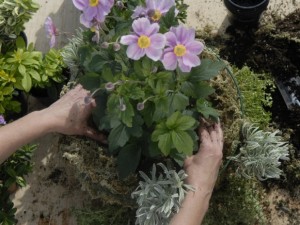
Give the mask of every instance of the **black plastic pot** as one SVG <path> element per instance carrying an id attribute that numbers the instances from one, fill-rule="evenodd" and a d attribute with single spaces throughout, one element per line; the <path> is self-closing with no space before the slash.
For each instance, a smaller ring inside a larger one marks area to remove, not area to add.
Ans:
<path id="1" fill-rule="evenodd" d="M 232 24 L 245 25 L 253 25 L 258 24 L 259 19 L 262 13 L 262 12 L 266 10 L 269 3 L 269 0 L 224 0 L 224 3 L 229 12 L 229 20 L 230 20 Z"/>

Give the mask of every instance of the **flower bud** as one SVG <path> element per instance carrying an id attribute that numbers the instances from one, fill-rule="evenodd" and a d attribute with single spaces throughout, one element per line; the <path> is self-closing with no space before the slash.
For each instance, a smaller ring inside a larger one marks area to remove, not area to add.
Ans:
<path id="1" fill-rule="evenodd" d="M 88 96 L 87 95 L 84 99 L 84 103 L 87 105 L 91 103 L 92 99 L 92 97 Z"/>
<path id="2" fill-rule="evenodd" d="M 121 105 L 120 103 L 120 111 L 124 112 L 125 110 L 126 112 L 126 106 L 123 102 Z"/>
<path id="3" fill-rule="evenodd" d="M 156 73 L 158 71 L 158 67 L 154 66 L 152 69 L 152 73 Z"/>
<path id="4" fill-rule="evenodd" d="M 0 117 L 0 125 L 5 125 L 6 123 L 6 122 L 3 116 L 1 114 Z"/>
<path id="5" fill-rule="evenodd" d="M 109 47 L 109 43 L 108 42 L 104 42 L 101 44 L 101 48 L 107 49 Z"/>
<path id="6" fill-rule="evenodd" d="M 115 84 L 111 82 L 109 82 L 105 84 L 105 89 L 108 91 L 113 91 L 115 87 Z"/>
<path id="7" fill-rule="evenodd" d="M 137 104 L 137 109 L 138 111 L 142 111 L 143 110 L 145 106 L 143 102 L 141 102 Z"/>
<path id="8" fill-rule="evenodd" d="M 115 51 L 119 51 L 121 47 L 119 43 L 115 42 L 113 45 L 114 52 Z"/>
<path id="9" fill-rule="evenodd" d="M 116 4 L 117 7 L 121 9 L 125 8 L 124 7 L 124 5 L 122 1 L 117 1 Z"/>

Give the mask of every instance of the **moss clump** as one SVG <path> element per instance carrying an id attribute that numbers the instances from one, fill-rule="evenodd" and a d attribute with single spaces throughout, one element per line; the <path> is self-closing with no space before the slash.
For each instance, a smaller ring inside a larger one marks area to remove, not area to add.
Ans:
<path id="1" fill-rule="evenodd" d="M 233 174 L 229 174 L 223 181 L 222 184 L 219 185 L 217 190 L 213 193 L 208 212 L 202 225 L 213 225 L 217 224 L 228 225 L 238 225 L 259 224 L 261 225 L 266 224 L 266 219 L 263 213 L 263 207 L 261 203 L 261 186 L 257 183 L 252 180 L 246 180 L 242 178 L 239 178 Z"/>
<path id="2" fill-rule="evenodd" d="M 108 224 L 121 225 L 133 225 L 135 220 L 135 216 L 133 212 L 127 208 L 123 208 L 119 206 L 115 205 L 104 205 L 98 204 L 98 206 L 96 207 L 91 206 L 84 209 L 80 209 L 80 210 L 77 209 L 73 210 L 74 215 L 76 216 L 78 225 L 104 225 Z"/>
<path id="3" fill-rule="evenodd" d="M 239 70 L 238 68 L 233 68 L 234 73 L 238 82 L 241 92 L 242 96 L 242 100 L 244 104 L 244 112 L 246 117 L 253 123 L 259 124 L 260 128 L 265 128 L 269 125 L 271 118 L 271 113 L 265 110 L 272 106 L 272 101 L 271 92 L 275 87 L 274 83 L 269 74 L 257 74 L 251 71 L 249 67 L 245 66 Z"/>
<path id="4" fill-rule="evenodd" d="M 63 157 L 67 159 L 68 162 L 75 171 L 75 173 L 81 185 L 83 190 L 87 191 L 92 199 L 96 199 L 100 200 L 106 204 L 114 204 L 133 208 L 135 204 L 130 195 L 137 185 L 137 181 L 136 176 L 130 176 L 123 180 L 119 179 L 116 167 L 116 159 L 107 155 L 104 151 L 96 142 L 82 138 L 70 137 L 64 136 L 60 141 L 60 150 L 64 152 Z"/>

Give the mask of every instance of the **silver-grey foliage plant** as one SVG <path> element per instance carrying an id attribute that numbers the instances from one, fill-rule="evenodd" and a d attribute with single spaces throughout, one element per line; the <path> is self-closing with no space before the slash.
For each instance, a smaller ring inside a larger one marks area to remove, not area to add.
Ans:
<path id="1" fill-rule="evenodd" d="M 68 67 L 69 68 L 71 73 L 71 77 L 70 80 L 73 81 L 74 81 L 78 74 L 79 70 L 79 61 L 78 49 L 84 45 L 83 36 L 82 32 L 84 31 L 81 29 L 80 29 L 76 31 L 76 35 L 74 35 L 72 39 L 70 39 L 68 44 L 63 48 L 61 54 L 65 63 Z"/>
<path id="2" fill-rule="evenodd" d="M 140 174 L 144 181 L 140 181 L 138 186 L 136 190 L 132 193 L 132 197 L 135 198 L 137 203 L 139 207 L 136 212 L 136 224 L 141 225 L 167 225 L 172 217 L 174 213 L 178 212 L 182 201 L 185 195 L 188 190 L 194 190 L 191 186 L 183 183 L 187 176 L 183 169 L 178 172 L 174 170 L 169 170 L 163 163 L 156 164 L 161 167 L 164 173 L 157 177 L 156 172 L 156 166 L 154 163 L 151 173 L 151 177 L 149 177 L 144 173 L 140 171 Z"/>
<path id="3" fill-rule="evenodd" d="M 265 180 L 271 178 L 280 178 L 280 175 L 282 175 L 282 171 L 279 167 L 281 164 L 280 160 L 289 160 L 289 150 L 287 142 L 282 141 L 282 136 L 278 135 L 279 131 L 272 132 L 268 132 L 261 130 L 253 124 L 248 123 L 244 123 L 242 127 L 242 141 L 236 146 L 240 146 L 240 153 L 237 155 L 232 157 L 228 157 L 228 159 L 235 161 L 238 165 L 237 173 L 242 176 L 246 178 L 256 177 L 260 180 Z"/>

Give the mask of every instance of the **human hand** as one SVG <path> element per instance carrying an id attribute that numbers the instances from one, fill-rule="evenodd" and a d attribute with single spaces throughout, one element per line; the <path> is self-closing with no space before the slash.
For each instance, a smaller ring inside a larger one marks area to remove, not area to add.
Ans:
<path id="1" fill-rule="evenodd" d="M 77 85 L 74 89 L 71 90 L 50 106 L 45 110 L 44 114 L 48 116 L 51 124 L 52 131 L 68 135 L 84 135 L 93 139 L 97 140 L 101 142 L 105 142 L 105 136 L 94 129 L 88 126 L 87 120 L 91 114 L 92 110 L 96 105 L 95 100 L 89 97 L 90 96 L 90 92 L 84 89 L 81 85 Z M 88 102 L 85 101 L 86 97 L 90 98 Z"/>
<path id="2" fill-rule="evenodd" d="M 209 126 L 209 125 L 206 121 L 202 120 L 199 129 L 199 135 L 201 142 L 200 141 L 199 151 L 194 155 L 187 158 L 184 163 L 185 170 L 188 175 L 187 183 L 193 186 L 196 190 L 199 189 L 209 192 L 212 192 L 216 181 L 217 180 L 219 168 L 221 164 L 223 155 L 222 151 L 223 147 L 223 132 L 219 123 L 214 124 Z"/>

